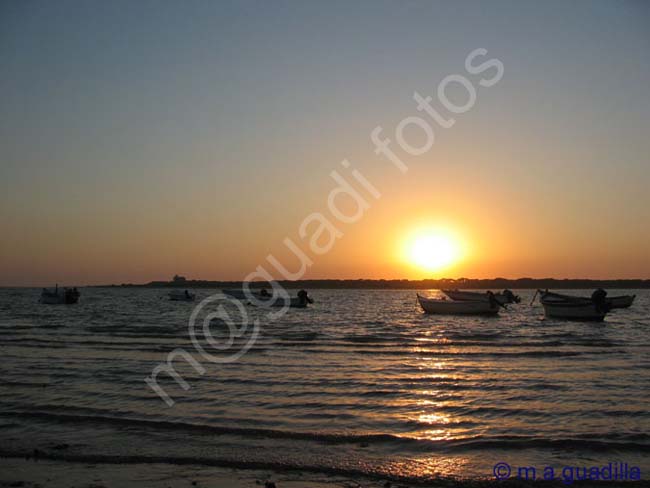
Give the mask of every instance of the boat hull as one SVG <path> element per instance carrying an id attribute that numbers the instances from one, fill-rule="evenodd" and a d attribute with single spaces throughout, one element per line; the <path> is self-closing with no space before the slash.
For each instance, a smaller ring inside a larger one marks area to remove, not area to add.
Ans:
<path id="1" fill-rule="evenodd" d="M 288 306 L 291 308 L 307 308 L 307 302 L 302 302 L 299 298 L 291 297 Z M 279 299 L 268 305 L 274 307 L 282 307 L 286 306 L 286 302 L 282 299 Z"/>
<path id="2" fill-rule="evenodd" d="M 606 302 L 610 307 L 612 309 L 616 309 L 629 308 L 633 303 L 637 295 L 626 295 L 624 296 L 620 296 L 608 298 L 607 297 Z"/>
<path id="3" fill-rule="evenodd" d="M 45 304 L 65 304 L 65 300 L 63 296 L 57 295 L 42 295 L 40 299 L 40 303 Z"/>
<path id="4" fill-rule="evenodd" d="M 287 306 L 286 300 L 282 298 L 277 298 L 271 302 L 272 295 L 266 296 L 262 295 L 258 292 L 251 292 L 249 297 L 242 289 L 223 289 L 222 293 L 238 300 L 249 300 L 251 297 L 264 303 L 260 306 L 267 307 L 282 307 Z M 298 297 L 290 297 L 288 306 L 291 308 L 307 308 L 308 303 L 300 300 Z"/>
<path id="5" fill-rule="evenodd" d="M 593 301 L 588 297 L 582 297 L 551 292 L 542 292 L 541 297 L 543 301 L 552 302 L 564 302 L 566 301 L 580 303 L 590 303 Z M 637 295 L 622 295 L 624 296 L 606 297 L 605 300 L 606 305 L 611 309 L 616 309 L 629 308 L 633 303 Z"/>
<path id="6" fill-rule="evenodd" d="M 498 314 L 499 306 L 492 304 L 487 300 L 465 301 L 441 300 L 422 297 L 417 295 L 418 301 L 424 312 L 428 314 L 453 315 L 494 315 Z"/>
<path id="7" fill-rule="evenodd" d="M 584 321 L 603 321 L 607 312 L 600 310 L 593 302 L 549 301 L 542 301 L 546 317 L 551 318 Z"/>
<path id="8" fill-rule="evenodd" d="M 44 290 L 41 295 L 39 301 L 42 304 L 47 304 L 51 305 L 60 304 L 74 304 L 78 303 L 79 298 L 80 294 L 69 289 L 55 289 L 57 290 L 52 289 L 48 290 Z"/>
<path id="9" fill-rule="evenodd" d="M 264 296 L 257 292 L 253 292 L 252 290 L 249 296 L 241 289 L 223 289 L 222 293 L 236 299 L 241 300 L 246 300 L 251 297 L 257 300 L 263 301 L 267 300 L 271 298 L 271 296 Z"/>
<path id="10" fill-rule="evenodd" d="M 187 294 L 187 296 L 184 292 L 174 291 L 169 293 L 169 300 L 172 301 L 186 301 L 184 302 L 194 301 L 195 297 L 195 294 L 191 293 Z"/>
<path id="11" fill-rule="evenodd" d="M 482 293 L 478 292 L 472 292 L 457 290 L 442 290 L 443 293 L 448 296 L 451 300 L 458 301 L 489 301 L 490 298 L 487 292 Z M 492 293 L 495 299 L 502 304 L 508 304 L 513 302 L 506 296 L 502 293 Z"/>

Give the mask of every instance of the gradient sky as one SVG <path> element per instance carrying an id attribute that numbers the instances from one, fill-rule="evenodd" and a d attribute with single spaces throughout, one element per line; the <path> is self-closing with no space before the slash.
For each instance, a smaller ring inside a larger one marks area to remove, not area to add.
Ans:
<path id="1" fill-rule="evenodd" d="M 327 255 L 314 257 L 307 278 L 537 277 L 650 278 L 650 3 L 642 1 L 448 2 L 253 2 L 3 1 L 0 10 L 0 285 L 92 284 L 150 281 L 178 273 L 199 279 L 241 279 L 272 253 L 289 268 L 297 268 L 281 241 L 288 236 L 299 242 L 297 228 L 309 212 L 327 212 L 327 196 L 335 184 L 328 174 L 346 157 L 382 194 L 358 223 L 339 226 L 344 235 Z M 410 170 L 404 175 L 374 152 L 368 133 L 379 124 L 394 141 L 394 128 L 403 117 L 416 114 L 413 91 L 435 97 L 437 84 L 448 74 L 464 74 L 464 60 L 477 47 L 504 63 L 505 77 L 493 87 L 479 89 L 476 105 L 447 130 L 435 128 L 436 143 L 426 155 L 405 158 Z M 465 249 L 464 258 L 448 269 L 428 274 L 402 261 L 402 240 L 415 228 L 437 225 L 457 235 Z"/>

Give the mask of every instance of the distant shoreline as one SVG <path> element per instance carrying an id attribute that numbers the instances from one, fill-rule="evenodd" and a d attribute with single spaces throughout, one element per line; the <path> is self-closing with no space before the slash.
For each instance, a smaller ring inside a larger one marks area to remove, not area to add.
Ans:
<path id="1" fill-rule="evenodd" d="M 289 281 L 277 281 L 282 287 L 289 289 L 296 289 L 300 288 L 311 289 L 503 289 L 507 288 L 516 289 L 593 289 L 601 287 L 607 289 L 650 289 L 650 279 L 606 280 L 572 279 L 540 279 L 526 278 L 514 279 L 497 278 L 493 279 L 447 279 L 403 280 L 397 279 L 391 280 L 349 279 L 341 280 L 333 279 Z M 128 284 L 96 285 L 92 287 L 105 288 L 111 287 L 133 288 L 242 288 L 242 281 L 221 281 L 189 280 L 155 281 L 144 284 Z M 253 282 L 251 288 L 269 287 L 268 283 L 262 282 Z"/>

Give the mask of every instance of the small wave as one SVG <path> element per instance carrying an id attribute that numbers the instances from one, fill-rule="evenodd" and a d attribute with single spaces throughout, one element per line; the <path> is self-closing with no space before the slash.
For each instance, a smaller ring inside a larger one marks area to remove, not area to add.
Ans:
<path id="1" fill-rule="evenodd" d="M 610 451 L 650 452 L 650 442 L 635 442 L 640 436 L 634 436 L 628 441 L 609 441 L 598 439 L 572 438 L 565 438 L 559 439 L 503 436 L 493 436 L 493 437 L 454 441 L 450 451 L 499 449 L 511 450 L 516 449 L 550 449 L 575 450 L 596 452 Z M 645 436 L 643 440 L 650 441 L 650 436 Z"/>
<path id="2" fill-rule="evenodd" d="M 472 332 L 468 333 L 456 332 L 457 333 L 452 333 L 447 336 L 451 339 L 469 340 L 473 339 L 484 340 L 491 340 L 503 337 L 503 334 L 499 332 L 491 333 L 480 333 Z"/>
<path id="3" fill-rule="evenodd" d="M 39 382 L 16 381 L 12 380 L 8 380 L 0 379 L 0 386 L 15 387 L 28 387 L 41 388 L 46 387 L 51 385 L 49 383 Z"/>
<path id="4" fill-rule="evenodd" d="M 382 433 L 350 433 L 302 432 L 257 428 L 247 428 L 203 425 L 179 422 L 100 416 L 57 414 L 42 412 L 13 412 L 1 412 L 3 416 L 29 417 L 69 423 L 89 422 L 142 428 L 156 430 L 180 430 L 202 435 L 232 435 L 248 438 L 268 438 L 310 441 L 325 444 L 393 444 L 418 451 L 433 452 L 457 452 L 493 449 L 554 449 L 600 451 L 637 451 L 650 452 L 650 434 L 635 434 L 629 437 L 619 436 L 614 440 L 605 440 L 598 438 L 569 438 L 557 439 L 522 436 L 485 436 L 440 440 L 434 440 L 413 436 Z"/>
<path id="5" fill-rule="evenodd" d="M 426 355 L 450 357 L 482 357 L 486 358 L 495 357 L 571 357 L 586 354 L 585 352 L 575 351 L 542 350 L 530 351 L 504 352 L 486 352 L 464 351 L 452 352 L 443 350 L 429 349 L 422 348 L 416 352 L 420 355 Z M 353 351 L 355 354 L 376 355 L 391 355 L 402 356 L 409 351 L 385 349 L 383 350 L 367 349 L 357 349 Z M 617 351 L 607 351 L 608 354 Z M 599 352 L 599 354 L 604 354 L 604 352 Z M 316 352 L 325 352 L 323 351 L 313 351 Z"/>

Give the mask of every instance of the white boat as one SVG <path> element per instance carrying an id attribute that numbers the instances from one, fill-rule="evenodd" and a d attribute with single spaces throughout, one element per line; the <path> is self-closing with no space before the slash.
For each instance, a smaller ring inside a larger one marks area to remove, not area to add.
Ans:
<path id="1" fill-rule="evenodd" d="M 222 293 L 238 300 L 247 300 L 253 298 L 262 302 L 270 302 L 265 304 L 262 306 L 279 307 L 283 307 L 287 305 L 286 300 L 282 298 L 277 298 L 271 302 L 273 295 L 264 289 L 257 291 L 251 291 L 249 296 L 241 289 L 223 289 Z M 306 308 L 308 304 L 312 304 L 313 300 L 306 294 L 308 293 L 301 290 L 296 297 L 290 297 L 288 306 L 291 308 Z"/>
<path id="2" fill-rule="evenodd" d="M 172 290 L 169 294 L 169 300 L 174 301 L 193 301 L 195 298 L 195 294 L 190 292 L 187 290 Z"/>
<path id="3" fill-rule="evenodd" d="M 75 304 L 79 301 L 80 294 L 76 288 L 67 288 L 59 289 L 58 285 L 53 289 L 43 289 L 40 297 L 39 302 L 43 304 Z"/>
<path id="4" fill-rule="evenodd" d="M 489 292 L 475 292 L 465 291 L 454 289 L 456 290 L 445 289 L 447 290 L 440 290 L 451 299 L 457 301 L 474 301 L 478 300 L 489 301 L 490 297 Z M 493 297 L 501 304 L 520 303 L 520 298 L 512 293 L 509 289 L 503 292 L 497 293 L 493 293 Z"/>
<path id="5" fill-rule="evenodd" d="M 486 300 L 479 300 L 471 301 L 467 300 L 461 301 L 429 298 L 423 297 L 417 294 L 418 301 L 425 313 L 432 314 L 461 315 L 494 315 L 498 313 L 500 305 Z"/>

